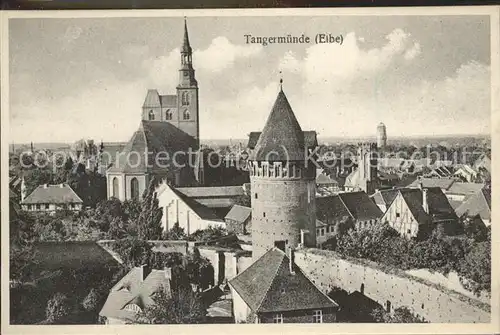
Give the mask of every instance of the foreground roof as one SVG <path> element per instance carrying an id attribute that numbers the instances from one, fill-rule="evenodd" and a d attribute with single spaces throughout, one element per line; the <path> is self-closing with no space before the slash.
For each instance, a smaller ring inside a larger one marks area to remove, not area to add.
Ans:
<path id="1" fill-rule="evenodd" d="M 196 142 L 193 137 L 168 122 L 142 120 L 138 130 L 134 133 L 129 141 L 120 153 L 119 157 L 114 162 L 113 166 L 107 171 L 113 173 L 142 173 L 160 171 L 164 171 L 167 164 L 172 163 L 173 153 L 180 152 L 186 152 L 191 148 L 196 151 Z M 186 155 L 179 155 L 175 158 L 179 164 L 184 164 L 180 161 L 186 158 Z M 156 159 L 158 153 L 162 153 L 160 157 L 160 162 Z"/>
<path id="2" fill-rule="evenodd" d="M 457 218 L 454 210 L 442 190 L 438 187 L 431 188 L 427 188 L 427 199 L 429 210 L 428 215 L 423 208 L 423 193 L 421 189 L 400 189 L 399 191 L 407 204 L 409 209 L 415 218 L 419 223 L 425 223 L 425 218 L 430 216 L 433 221 L 448 220 L 453 220 Z"/>
<path id="3" fill-rule="evenodd" d="M 293 264 L 293 274 L 289 269 L 289 259 L 284 252 L 277 248 L 273 248 L 233 279 L 229 283 L 251 309 L 256 313 L 301 310 L 328 308 L 335 308 L 339 306 L 311 282 L 297 265 Z"/>
<path id="4" fill-rule="evenodd" d="M 250 156 L 250 160 L 265 161 L 300 161 L 305 159 L 306 155 L 306 147 L 304 134 L 283 91 L 280 90 L 262 132 L 259 137 L 254 150 Z"/>
<path id="5" fill-rule="evenodd" d="M 45 184 L 39 186 L 29 195 L 20 203 L 25 204 L 58 204 L 79 203 L 83 203 L 82 199 L 73 191 L 71 187 L 66 184 L 53 185 L 49 185 Z"/>
<path id="6" fill-rule="evenodd" d="M 357 221 L 376 220 L 383 216 L 382 212 L 379 208 L 364 191 L 360 191 L 358 192 L 348 192 L 326 197 L 317 198 L 316 201 L 318 219 L 329 222 L 340 220 L 342 220 L 347 216 Z"/>
<path id="7" fill-rule="evenodd" d="M 134 267 L 112 288 L 104 305 L 99 314 L 103 316 L 133 321 L 137 315 L 132 311 L 124 309 L 127 305 L 134 304 L 142 309 L 154 303 L 152 296 L 161 289 L 163 289 L 170 294 L 171 291 L 170 281 L 171 275 L 167 270 L 152 270 L 143 280 L 143 275 L 144 267 Z"/>

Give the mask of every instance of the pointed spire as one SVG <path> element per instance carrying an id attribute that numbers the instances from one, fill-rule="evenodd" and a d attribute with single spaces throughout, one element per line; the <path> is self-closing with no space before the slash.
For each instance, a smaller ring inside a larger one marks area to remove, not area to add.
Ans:
<path id="1" fill-rule="evenodd" d="M 280 82 L 279 80 L 280 84 L 280 91 L 283 91 L 283 80 L 282 71 L 278 72 L 280 73 Z"/>
<path id="2" fill-rule="evenodd" d="M 182 48 L 182 52 L 191 53 L 192 51 L 189 40 L 187 25 L 187 19 L 188 18 L 184 17 L 184 35 Z"/>

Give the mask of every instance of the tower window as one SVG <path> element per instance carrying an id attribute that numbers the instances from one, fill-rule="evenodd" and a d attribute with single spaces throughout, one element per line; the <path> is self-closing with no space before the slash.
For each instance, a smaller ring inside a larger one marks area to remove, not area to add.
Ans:
<path id="1" fill-rule="evenodd" d="M 183 92 L 181 98 L 182 104 L 183 106 L 188 105 L 189 105 L 190 96 L 188 92 Z"/>
<path id="2" fill-rule="evenodd" d="M 254 199 L 258 199 L 258 194 L 256 192 L 254 197 L 256 198 Z"/>
<path id="3" fill-rule="evenodd" d="M 186 109 L 183 114 L 183 119 L 185 120 L 189 120 L 190 118 L 190 114 L 188 110 Z"/>
<path id="4" fill-rule="evenodd" d="M 148 119 L 151 120 L 155 120 L 155 116 L 153 110 L 150 110 L 148 115 Z"/>
<path id="5" fill-rule="evenodd" d="M 173 114 L 171 110 L 169 108 L 166 112 L 166 120 L 172 120 L 173 116 Z"/>

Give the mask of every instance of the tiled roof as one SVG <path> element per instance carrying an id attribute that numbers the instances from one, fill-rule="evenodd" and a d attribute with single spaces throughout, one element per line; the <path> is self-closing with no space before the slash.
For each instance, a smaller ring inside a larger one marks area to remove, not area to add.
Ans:
<path id="1" fill-rule="evenodd" d="M 243 206 L 238 205 L 234 205 L 225 217 L 225 219 L 228 219 L 233 220 L 239 222 L 244 222 L 250 217 L 251 213 L 251 208 Z"/>
<path id="2" fill-rule="evenodd" d="M 315 131 L 303 131 L 304 137 L 304 142 L 307 148 L 313 148 L 318 145 L 317 144 L 317 136 Z M 262 132 L 250 132 L 247 147 L 250 149 L 254 149 Z"/>
<path id="3" fill-rule="evenodd" d="M 36 188 L 33 192 L 24 199 L 23 204 L 60 204 L 79 203 L 83 203 L 82 199 L 73 191 L 71 187 L 66 184 L 60 184 L 58 185 L 41 185 Z"/>
<path id="4" fill-rule="evenodd" d="M 164 172 L 166 164 L 172 164 L 172 159 L 175 152 L 188 152 L 189 148 L 196 149 L 196 142 L 194 138 L 168 122 L 142 120 L 139 129 L 135 132 L 130 140 L 121 152 L 119 159 L 115 161 L 113 165 L 107 172 L 132 173 L 140 173 L 153 172 L 158 170 Z M 184 164 L 185 155 L 178 155 L 176 158 L 178 164 Z M 159 157 L 163 159 L 157 162 L 156 157 L 159 152 L 164 153 Z"/>
<path id="5" fill-rule="evenodd" d="M 234 289 L 251 309 L 256 313 L 315 309 L 326 308 L 335 308 L 339 306 L 323 293 L 311 282 L 297 265 L 293 265 L 294 274 L 289 271 L 289 259 L 284 252 L 275 247 L 267 252 L 255 262 L 229 282 Z"/>
<path id="6" fill-rule="evenodd" d="M 161 95 L 160 98 L 160 102 L 162 107 L 177 107 L 177 95 Z"/>
<path id="7" fill-rule="evenodd" d="M 266 160 L 287 161 L 301 161 L 305 159 L 306 155 L 305 137 L 303 132 L 282 89 L 278 95 L 273 107 L 255 147 L 254 151 L 250 155 L 250 159 L 260 161 Z"/>
<path id="8" fill-rule="evenodd" d="M 396 197 L 398 193 L 398 189 L 389 189 L 385 190 L 380 190 L 375 193 L 371 197 L 376 204 L 379 205 L 389 206 Z"/>
<path id="9" fill-rule="evenodd" d="M 166 273 L 165 270 L 158 270 L 152 269 L 145 279 L 142 278 L 144 269 L 141 267 L 135 267 L 126 275 L 112 288 L 104 305 L 99 314 L 102 316 L 134 321 L 136 316 L 135 312 L 125 310 L 125 307 L 130 304 L 135 304 L 142 309 L 154 303 L 152 295 L 162 289 L 169 293 L 171 292 L 170 279 L 171 275 Z"/>
<path id="10" fill-rule="evenodd" d="M 442 190 L 438 187 L 431 188 L 427 188 L 427 199 L 429 210 L 429 215 L 424 211 L 423 204 L 423 194 L 421 189 L 400 189 L 399 191 L 403 197 L 414 217 L 420 223 L 424 223 L 426 217 L 431 216 L 434 221 L 439 220 L 452 220 L 457 218 L 456 214 Z"/>
<path id="11" fill-rule="evenodd" d="M 444 190 L 448 190 L 452 185 L 455 181 L 454 179 L 450 178 L 421 178 L 416 180 L 407 187 L 414 188 L 418 188 L 420 183 L 422 183 L 422 187 L 426 188 L 433 187 L 438 187 Z"/>
<path id="12" fill-rule="evenodd" d="M 147 108 L 150 107 L 160 107 L 161 105 L 160 101 L 160 97 L 157 90 L 155 89 L 149 89 L 147 92 L 147 94 L 145 100 L 143 104 L 143 107 Z"/>
<path id="13" fill-rule="evenodd" d="M 348 192 L 326 197 L 317 198 L 316 202 L 318 218 L 323 221 L 335 221 L 344 219 L 347 216 L 353 218 L 351 219 L 362 221 L 379 219 L 383 214 L 376 204 L 373 202 L 365 192 L 359 191 L 361 192 Z"/>
<path id="14" fill-rule="evenodd" d="M 484 188 L 482 190 L 471 196 L 456 209 L 456 214 L 459 216 L 466 214 L 471 217 L 475 216 L 479 214 L 482 219 L 491 220 L 491 190 Z"/>
<path id="15" fill-rule="evenodd" d="M 484 185 L 483 183 L 479 183 L 459 182 L 455 182 L 447 189 L 446 193 L 449 194 L 457 194 L 470 195 L 475 194 L 479 192 L 483 189 Z"/>
<path id="16" fill-rule="evenodd" d="M 202 219 L 206 220 L 215 221 L 222 221 L 215 213 L 214 211 L 200 203 L 188 196 L 187 196 L 174 187 L 167 186 L 189 207 Z"/>

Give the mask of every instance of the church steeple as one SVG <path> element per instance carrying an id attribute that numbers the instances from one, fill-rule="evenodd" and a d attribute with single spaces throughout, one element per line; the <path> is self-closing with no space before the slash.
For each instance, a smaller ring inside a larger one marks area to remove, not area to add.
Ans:
<path id="1" fill-rule="evenodd" d="M 181 64 L 179 82 L 179 87 L 187 88 L 188 87 L 197 87 L 197 82 L 195 78 L 195 75 L 192 63 L 192 49 L 190 45 L 186 18 L 184 18 L 184 31 L 183 42 L 181 50 Z"/>

